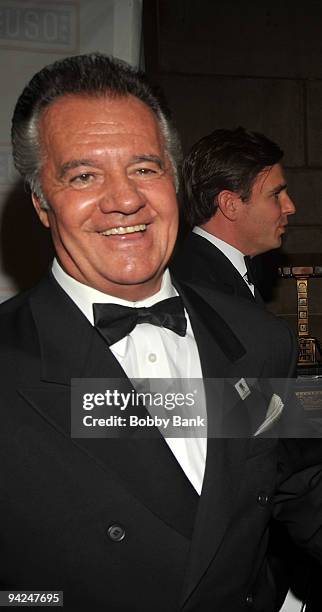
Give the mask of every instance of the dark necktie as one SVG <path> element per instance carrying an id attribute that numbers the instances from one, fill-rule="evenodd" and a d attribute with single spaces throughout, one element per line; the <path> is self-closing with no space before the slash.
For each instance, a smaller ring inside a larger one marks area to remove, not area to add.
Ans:
<path id="1" fill-rule="evenodd" d="M 150 307 L 130 307 L 109 303 L 99 303 L 93 304 L 94 322 L 95 326 L 104 338 L 109 346 L 117 342 L 131 332 L 137 324 L 144 323 L 149 323 L 156 326 L 168 328 L 181 336 L 185 336 L 187 325 L 183 304 L 179 295 L 159 302 Z"/>
<path id="2" fill-rule="evenodd" d="M 246 264 L 247 275 L 247 279 L 249 284 L 253 284 L 255 288 L 256 286 L 256 281 L 254 267 L 251 260 L 250 256 L 244 256 L 245 266 Z"/>
<path id="3" fill-rule="evenodd" d="M 264 306 L 264 301 L 257 287 L 258 283 L 256 275 L 256 270 L 254 264 L 249 256 L 244 256 L 245 263 L 247 271 L 247 282 L 253 284 L 254 288 L 254 296 L 255 300 L 259 305 Z"/>

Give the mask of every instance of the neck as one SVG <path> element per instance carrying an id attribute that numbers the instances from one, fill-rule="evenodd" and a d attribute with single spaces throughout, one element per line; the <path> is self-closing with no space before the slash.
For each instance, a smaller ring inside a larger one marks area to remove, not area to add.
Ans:
<path id="1" fill-rule="evenodd" d="M 108 295 L 130 302 L 136 302 L 144 300 L 154 295 L 160 291 L 162 281 L 162 277 L 156 282 L 151 283 L 145 282 L 140 284 L 130 285 L 126 285 L 108 284 L 108 286 L 94 286 L 85 282 L 82 283 L 90 287 Z"/>
<path id="2" fill-rule="evenodd" d="M 249 252 L 249 245 L 247 246 L 245 245 L 236 231 L 235 225 L 233 221 L 227 220 L 222 214 L 221 216 L 218 211 L 215 216 L 205 223 L 200 226 L 202 229 L 235 248 L 239 250 L 244 255 L 252 255 L 254 254 Z"/>
<path id="3" fill-rule="evenodd" d="M 108 296 L 118 298 L 130 302 L 135 302 L 144 300 L 151 297 L 159 292 L 162 286 L 164 278 L 166 283 L 172 282 L 168 278 L 169 272 L 164 270 L 154 277 L 141 283 L 129 284 L 123 284 L 106 281 L 105 283 L 103 278 L 97 279 L 97 283 L 94 278 L 88 279 L 84 274 L 79 274 L 77 270 L 75 274 L 68 270 L 68 272 L 56 256 L 56 264 L 62 273 L 68 276 L 71 280 L 81 284 Z"/>

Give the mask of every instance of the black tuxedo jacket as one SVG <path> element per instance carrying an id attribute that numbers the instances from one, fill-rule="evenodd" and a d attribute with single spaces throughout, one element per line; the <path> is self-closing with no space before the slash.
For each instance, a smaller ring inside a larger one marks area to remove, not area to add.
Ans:
<path id="1" fill-rule="evenodd" d="M 177 278 L 185 282 L 196 282 L 199 284 L 205 284 L 225 293 L 245 298 L 254 301 L 254 296 L 235 267 L 230 261 L 216 246 L 200 235 L 191 232 L 180 245 L 177 246 L 176 251 L 171 263 L 171 269 Z M 260 296 L 258 296 L 258 302 L 262 303 Z"/>
<path id="2" fill-rule="evenodd" d="M 321 518 L 322 514 L 321 473 L 316 463 L 316 448 L 314 440 L 309 453 L 302 451 L 300 441 L 279 442 L 275 439 L 209 439 L 202 495 L 200 499 L 161 436 L 145 440 L 124 436 L 120 428 L 118 439 L 70 439 L 70 379 L 85 377 L 121 378 L 127 390 L 130 383 L 122 369 L 100 336 L 51 276 L 47 277 L 34 289 L 3 304 L 0 308 L 1 351 L 0 450 L 0 541 L 1 545 L 0 588 L 6 590 L 64 590 L 64 610 L 167 612 L 183 610 L 187 612 L 243 612 L 249 604 L 255 610 L 269 612 L 275 609 L 275 588 L 267 555 L 270 517 L 287 525 L 293 539 L 322 561 Z M 197 342 L 204 376 L 234 379 L 247 376 L 288 376 L 295 359 L 293 339 L 285 325 L 250 302 L 241 299 L 239 318 L 224 294 L 212 295 L 183 286 L 179 288 L 189 314 Z M 265 418 L 265 401 L 253 394 L 242 402 L 229 382 L 219 384 L 216 395 L 207 404 L 208 417 L 225 421 L 226 396 L 230 398 L 228 413 L 238 407 L 253 429 Z"/>

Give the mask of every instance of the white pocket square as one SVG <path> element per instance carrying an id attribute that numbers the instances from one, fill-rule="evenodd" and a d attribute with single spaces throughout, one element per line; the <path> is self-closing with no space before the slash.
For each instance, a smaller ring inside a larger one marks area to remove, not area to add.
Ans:
<path id="1" fill-rule="evenodd" d="M 267 411 L 265 419 L 263 422 L 254 434 L 254 436 L 258 436 L 272 427 L 275 422 L 279 419 L 284 407 L 284 405 L 281 399 L 278 395 L 274 393 L 270 401 Z"/>

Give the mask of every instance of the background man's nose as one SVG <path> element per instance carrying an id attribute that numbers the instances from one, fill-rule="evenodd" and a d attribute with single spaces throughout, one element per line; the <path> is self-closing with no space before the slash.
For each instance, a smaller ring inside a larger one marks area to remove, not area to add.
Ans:
<path id="1" fill-rule="evenodd" d="M 294 203 L 290 196 L 286 193 L 285 196 L 286 196 L 284 201 L 283 204 L 283 213 L 287 215 L 290 215 L 295 213 L 296 212 L 296 208 Z"/>

